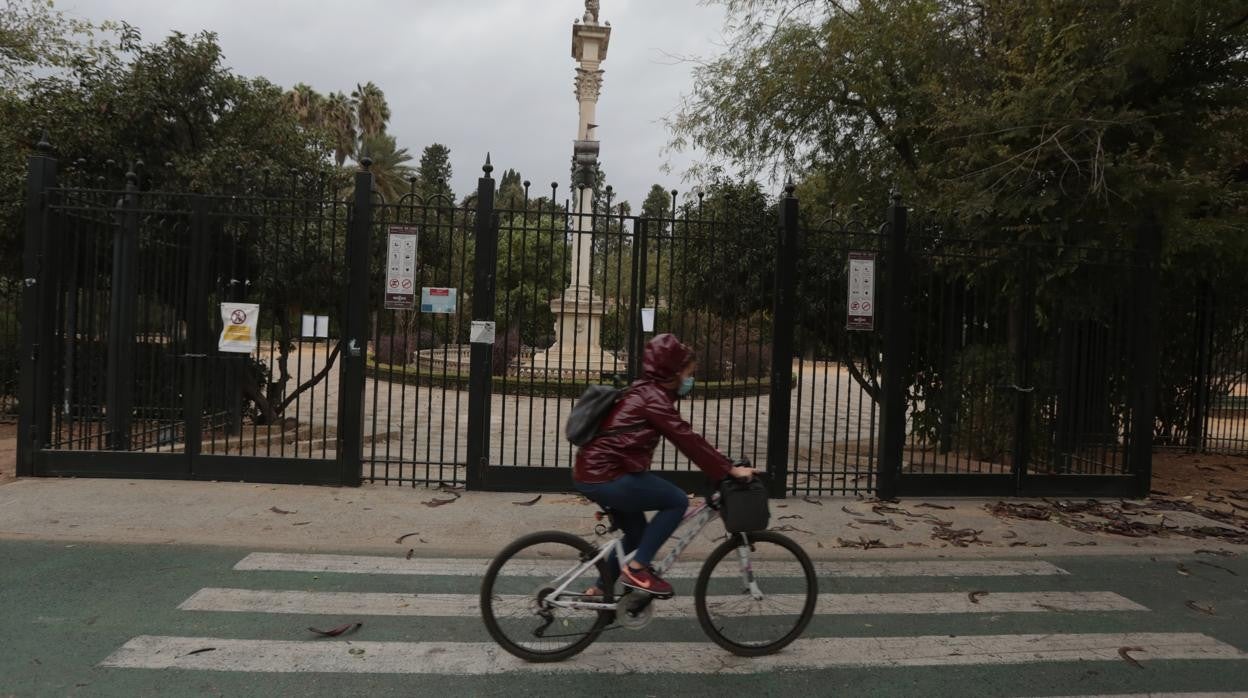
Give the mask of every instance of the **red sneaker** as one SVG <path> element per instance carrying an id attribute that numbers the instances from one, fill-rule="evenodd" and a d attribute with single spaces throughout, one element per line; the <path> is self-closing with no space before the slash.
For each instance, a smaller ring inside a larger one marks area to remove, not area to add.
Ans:
<path id="1" fill-rule="evenodd" d="M 674 594 L 674 590 L 670 584 L 656 575 L 650 567 L 639 570 L 635 569 L 625 564 L 621 571 L 621 581 L 624 586 L 635 590 L 650 594 L 658 598 L 671 598 Z"/>

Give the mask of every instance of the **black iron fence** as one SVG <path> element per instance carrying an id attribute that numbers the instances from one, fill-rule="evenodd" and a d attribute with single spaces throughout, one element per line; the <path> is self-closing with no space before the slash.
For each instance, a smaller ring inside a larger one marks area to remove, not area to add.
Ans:
<path id="1" fill-rule="evenodd" d="M 899 199 L 876 218 L 802 222 L 792 187 L 774 203 L 759 194 L 739 199 L 676 196 L 663 216 L 642 217 L 584 188 L 562 200 L 557 187 L 497 202 L 489 165 L 470 200 L 380 199 L 366 170 L 347 183 L 327 176 L 262 177 L 220 194 L 161 193 L 133 176 L 119 189 L 58 185 L 54 159 L 36 155 L 29 174 L 33 205 L 27 224 L 22 295 L 18 385 L 24 424 L 19 464 L 22 474 L 120 475 L 356 484 L 464 485 L 475 488 L 567 490 L 575 452 L 562 437 L 563 421 L 586 384 L 626 384 L 642 375 L 644 342 L 658 332 L 674 332 L 698 351 L 698 389 L 678 406 L 697 430 L 732 456 L 745 457 L 773 471 L 776 494 L 881 494 L 1137 493 L 1147 488 L 1152 440 L 1169 393 L 1157 374 L 1157 230 L 1137 231 L 1112 249 L 961 233 L 935 217 L 914 222 Z M 1242 448 L 1244 333 L 1243 306 L 1215 298 L 1192 312 L 1200 328 L 1182 435 L 1194 448 Z M 223 304 L 254 303 L 260 307 L 255 346 L 240 353 L 219 351 Z M 654 468 L 692 489 L 703 481 L 695 466 L 666 444 L 656 455 Z"/>

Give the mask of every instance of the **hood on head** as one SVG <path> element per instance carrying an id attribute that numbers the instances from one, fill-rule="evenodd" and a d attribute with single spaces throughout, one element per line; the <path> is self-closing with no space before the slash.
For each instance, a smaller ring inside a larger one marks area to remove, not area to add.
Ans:
<path id="1" fill-rule="evenodd" d="M 673 335 L 668 332 L 654 337 L 645 346 L 643 365 L 644 374 L 646 378 L 659 383 L 667 383 L 677 376 L 692 356 L 691 348 L 683 344 Z"/>

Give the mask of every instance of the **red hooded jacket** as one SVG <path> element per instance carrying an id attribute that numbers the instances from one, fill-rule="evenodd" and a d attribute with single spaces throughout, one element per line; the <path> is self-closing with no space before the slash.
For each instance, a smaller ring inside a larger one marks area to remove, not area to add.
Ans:
<path id="1" fill-rule="evenodd" d="M 660 334 L 646 343 L 643 364 L 644 376 L 629 387 L 600 424 L 601 435 L 579 450 L 574 467 L 574 479 L 578 482 L 594 484 L 612 481 L 624 475 L 648 470 L 661 437 L 667 438 L 687 457 L 716 482 L 726 476 L 733 465 L 730 460 L 697 433 L 675 408 L 676 392 L 662 386 L 677 376 L 693 353 L 672 334 Z M 606 433 L 619 429 L 618 433 Z"/>

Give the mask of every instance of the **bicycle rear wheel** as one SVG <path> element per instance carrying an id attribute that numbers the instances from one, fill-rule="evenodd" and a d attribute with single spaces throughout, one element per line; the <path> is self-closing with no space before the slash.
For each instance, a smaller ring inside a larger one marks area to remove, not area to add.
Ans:
<path id="1" fill-rule="evenodd" d="M 796 542 L 780 534 L 769 532 L 757 532 L 743 535 L 733 535 L 712 552 L 701 569 L 695 588 L 695 606 L 700 625 L 711 639 L 726 650 L 741 656 L 758 656 L 775 653 L 800 636 L 813 616 L 818 596 L 817 577 L 809 557 Z"/>
<path id="2" fill-rule="evenodd" d="M 480 606 L 485 625 L 492 638 L 509 653 L 530 662 L 547 662 L 563 660 L 578 653 L 591 644 L 615 615 L 610 611 L 576 610 L 549 606 L 543 602 L 556 588 L 555 580 L 596 555 L 598 551 L 594 546 L 580 538 L 564 532 L 546 531 L 520 537 L 497 555 L 489 567 L 481 587 Z M 597 578 L 609 579 L 605 563 L 600 561 L 570 581 L 566 594 L 579 594 L 595 584 Z M 604 601 L 613 602 L 609 583 Z"/>

